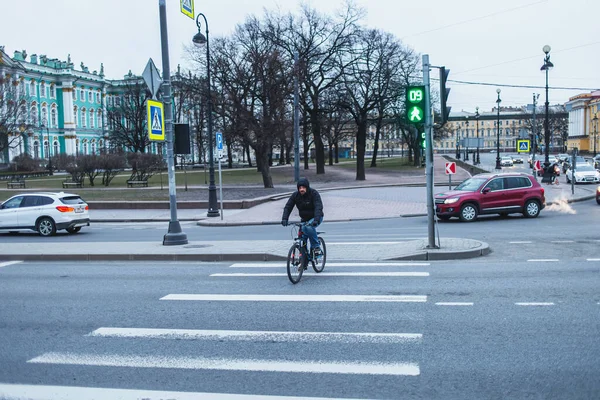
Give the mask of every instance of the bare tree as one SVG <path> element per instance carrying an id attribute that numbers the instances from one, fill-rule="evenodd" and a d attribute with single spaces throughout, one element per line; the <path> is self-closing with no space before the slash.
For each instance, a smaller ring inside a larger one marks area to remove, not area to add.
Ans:
<path id="1" fill-rule="evenodd" d="M 324 92 L 337 85 L 345 73 L 344 64 L 339 63 L 340 55 L 350 49 L 355 36 L 359 30 L 357 23 L 364 13 L 352 3 L 347 3 L 344 10 L 334 18 L 320 13 L 307 5 L 303 5 L 299 16 L 289 14 L 284 16 L 271 14 L 267 14 L 267 22 L 269 39 L 285 50 L 288 63 L 292 63 L 296 52 L 299 56 L 299 73 L 302 90 L 305 94 L 301 100 L 303 108 L 309 119 L 304 121 L 310 123 L 312 136 L 314 141 L 316 153 L 317 174 L 325 174 L 325 163 L 322 120 L 323 108 L 321 103 Z"/>
<path id="2" fill-rule="evenodd" d="M 24 86 L 20 85 L 20 82 L 9 75 L 4 76 L 0 76 L 0 154 L 7 150 L 18 146 L 22 139 L 21 135 L 28 129 L 33 127 L 28 121 L 27 98 L 25 91 Z"/>
<path id="3" fill-rule="evenodd" d="M 147 131 L 147 117 L 146 100 L 150 99 L 150 93 L 144 84 L 136 78 L 131 80 L 126 81 L 122 98 L 119 99 L 117 104 L 107 107 L 107 117 L 109 129 L 110 140 L 112 145 L 126 147 L 129 151 L 145 153 L 150 143 Z"/>

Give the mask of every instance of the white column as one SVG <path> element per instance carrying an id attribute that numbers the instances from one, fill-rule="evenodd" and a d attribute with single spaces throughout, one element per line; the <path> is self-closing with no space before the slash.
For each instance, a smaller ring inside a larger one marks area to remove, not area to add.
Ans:
<path id="1" fill-rule="evenodd" d="M 65 142 L 65 150 L 67 155 L 76 155 L 76 130 L 74 114 L 73 92 L 74 88 L 71 82 L 65 82 L 62 87 L 63 105 L 64 134 Z"/>

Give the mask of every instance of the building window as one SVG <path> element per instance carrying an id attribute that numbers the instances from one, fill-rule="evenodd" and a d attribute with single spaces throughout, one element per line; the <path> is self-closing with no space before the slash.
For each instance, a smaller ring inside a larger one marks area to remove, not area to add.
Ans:
<path id="1" fill-rule="evenodd" d="M 88 154 L 88 143 L 87 139 L 84 139 L 82 143 L 83 143 L 82 146 L 82 153 L 84 154 Z"/>
<path id="2" fill-rule="evenodd" d="M 89 111 L 89 124 L 92 129 L 95 127 L 94 118 L 94 110 L 92 109 L 90 110 Z"/>
<path id="3" fill-rule="evenodd" d="M 50 97 L 52 98 L 56 98 L 56 89 L 55 85 L 51 85 L 50 88 Z"/>
<path id="4" fill-rule="evenodd" d="M 73 89 L 72 93 L 73 101 L 76 101 L 77 99 L 77 94 L 75 89 Z"/>
<path id="5" fill-rule="evenodd" d="M 98 92 L 96 94 L 96 102 L 99 103 L 101 102 L 101 94 L 102 93 Z"/>
<path id="6" fill-rule="evenodd" d="M 51 126 L 52 128 L 56 128 L 58 127 L 57 114 L 57 110 L 55 105 L 53 105 L 51 109 Z"/>
<path id="7" fill-rule="evenodd" d="M 48 122 L 48 116 L 47 109 L 45 105 L 42 106 L 41 115 L 41 119 L 40 124 L 43 126 L 47 126 Z"/>
<path id="8" fill-rule="evenodd" d="M 40 85 L 40 96 L 43 97 L 47 97 L 46 94 L 46 86 L 44 82 L 43 81 Z"/>
<path id="9" fill-rule="evenodd" d="M 119 96 L 116 96 L 115 99 L 115 106 L 118 106 L 116 107 L 120 106 L 121 102 L 121 100 Z"/>
<path id="10" fill-rule="evenodd" d="M 86 109 L 84 108 L 82 108 L 81 113 L 81 124 L 82 128 L 87 128 L 87 116 Z"/>
<path id="11" fill-rule="evenodd" d="M 78 127 L 79 125 L 79 112 L 77 107 L 74 107 L 74 112 L 75 126 Z"/>
<path id="12" fill-rule="evenodd" d="M 91 104 L 93 101 L 93 92 L 90 90 L 88 93 L 88 100 Z"/>
<path id="13" fill-rule="evenodd" d="M 96 144 L 95 140 L 92 140 L 91 143 L 91 154 L 96 154 Z"/>
<path id="14" fill-rule="evenodd" d="M 40 145 L 38 141 L 36 140 L 33 145 L 33 157 L 37 159 L 38 158 L 40 158 Z"/>
<path id="15" fill-rule="evenodd" d="M 32 126 L 37 127 L 38 125 L 38 112 L 36 104 L 35 103 L 31 105 L 30 112 L 30 119 Z"/>
<path id="16" fill-rule="evenodd" d="M 36 96 L 36 88 L 35 81 L 31 81 L 29 91 L 30 96 Z"/>
<path id="17" fill-rule="evenodd" d="M 80 101 L 85 102 L 85 92 L 82 88 L 80 91 Z"/>

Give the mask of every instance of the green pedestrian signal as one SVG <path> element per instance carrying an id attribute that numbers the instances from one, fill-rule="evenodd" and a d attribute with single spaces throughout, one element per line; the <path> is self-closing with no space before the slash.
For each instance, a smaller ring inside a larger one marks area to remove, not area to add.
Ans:
<path id="1" fill-rule="evenodd" d="M 421 132 L 420 135 L 420 146 L 422 149 L 426 149 L 426 134 L 425 132 Z"/>
<path id="2" fill-rule="evenodd" d="M 406 93 L 406 116 L 409 123 L 415 124 L 419 124 L 424 122 L 425 118 L 425 86 L 408 86 Z"/>

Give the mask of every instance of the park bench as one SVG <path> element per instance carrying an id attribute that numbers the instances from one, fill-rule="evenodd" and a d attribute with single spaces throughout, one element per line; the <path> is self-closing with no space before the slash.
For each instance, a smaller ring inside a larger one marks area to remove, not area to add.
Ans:
<path id="1" fill-rule="evenodd" d="M 68 188 L 72 187 L 81 188 L 83 187 L 83 182 L 81 181 L 66 180 L 62 182 L 62 187 L 64 188 Z"/>
<path id="2" fill-rule="evenodd" d="M 24 189 L 26 187 L 25 180 L 13 180 L 7 182 L 7 189 L 22 188 Z"/>
<path id="3" fill-rule="evenodd" d="M 129 187 L 140 186 L 144 187 L 148 187 L 148 181 L 146 180 L 128 180 L 127 182 L 127 186 Z"/>

